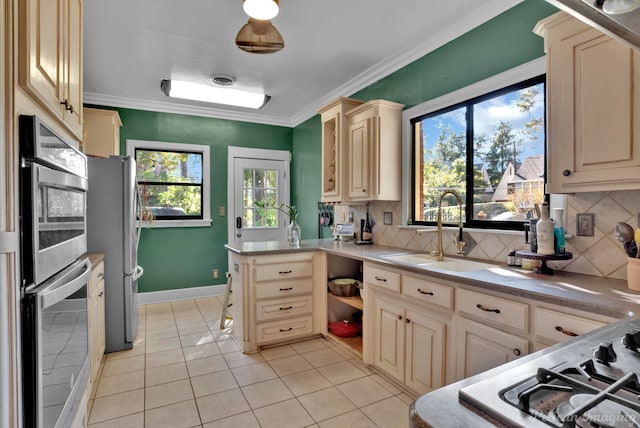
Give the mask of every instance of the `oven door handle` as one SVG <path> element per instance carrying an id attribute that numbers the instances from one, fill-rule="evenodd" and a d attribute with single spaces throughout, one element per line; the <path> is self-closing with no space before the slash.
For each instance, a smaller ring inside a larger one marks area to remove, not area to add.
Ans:
<path id="1" fill-rule="evenodd" d="M 46 288 L 38 293 L 41 300 L 41 307 L 44 309 L 60 301 L 74 293 L 86 285 L 91 274 L 91 262 L 87 259 L 85 259 L 77 266 L 67 274 L 61 277 L 55 281 Z M 78 275 L 78 270 L 82 268 L 82 272 Z M 73 278 L 69 280 L 70 275 Z"/>

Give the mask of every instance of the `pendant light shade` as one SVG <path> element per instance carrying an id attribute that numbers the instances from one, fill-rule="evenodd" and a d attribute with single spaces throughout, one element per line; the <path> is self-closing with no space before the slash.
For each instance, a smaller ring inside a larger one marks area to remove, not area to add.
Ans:
<path id="1" fill-rule="evenodd" d="M 250 18 L 246 24 L 241 28 L 236 37 L 236 45 L 241 49 L 249 53 L 264 54 L 279 52 L 284 46 L 284 41 L 280 33 L 270 21 L 258 20 Z"/>
<path id="2" fill-rule="evenodd" d="M 243 8 L 246 14 L 252 18 L 260 20 L 270 20 L 277 16 L 279 12 L 279 0 L 243 0 Z"/>
<path id="3" fill-rule="evenodd" d="M 602 10 L 606 13 L 612 15 L 628 13 L 640 7 L 640 0 L 605 0 L 602 6 Z"/>

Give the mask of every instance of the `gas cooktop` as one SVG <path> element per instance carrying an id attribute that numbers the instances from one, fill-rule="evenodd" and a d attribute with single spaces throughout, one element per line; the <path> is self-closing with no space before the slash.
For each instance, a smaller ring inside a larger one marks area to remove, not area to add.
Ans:
<path id="1" fill-rule="evenodd" d="M 632 321 L 616 323 L 580 338 L 575 339 L 563 346 L 521 365 L 509 369 L 498 376 L 480 381 L 459 390 L 459 399 L 469 406 L 475 407 L 508 426 L 539 427 L 593 427 L 640 428 L 640 352 L 640 318 Z"/>

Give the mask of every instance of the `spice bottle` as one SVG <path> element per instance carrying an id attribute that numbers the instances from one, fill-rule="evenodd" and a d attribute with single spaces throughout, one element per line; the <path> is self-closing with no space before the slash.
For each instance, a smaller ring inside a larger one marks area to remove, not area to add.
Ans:
<path id="1" fill-rule="evenodd" d="M 547 204 L 543 204 L 541 208 L 541 217 L 536 226 L 537 232 L 537 250 L 538 254 L 547 255 L 551 255 L 555 254 L 554 229 L 553 223 L 549 217 L 549 208 Z"/>

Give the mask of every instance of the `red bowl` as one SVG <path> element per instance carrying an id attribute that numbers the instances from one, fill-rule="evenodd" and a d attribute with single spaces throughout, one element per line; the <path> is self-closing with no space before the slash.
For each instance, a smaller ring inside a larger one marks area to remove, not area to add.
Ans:
<path id="1" fill-rule="evenodd" d="M 362 327 L 361 324 L 345 320 L 341 321 L 333 322 L 328 324 L 328 329 L 335 335 L 339 337 L 356 337 L 360 335 Z"/>

